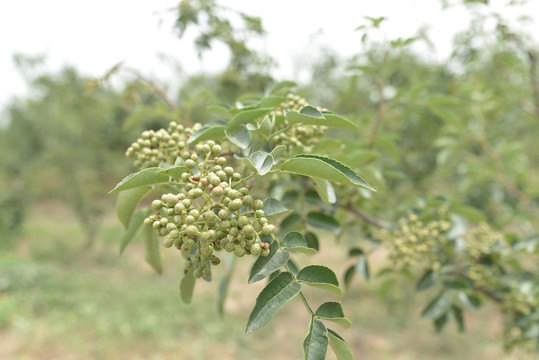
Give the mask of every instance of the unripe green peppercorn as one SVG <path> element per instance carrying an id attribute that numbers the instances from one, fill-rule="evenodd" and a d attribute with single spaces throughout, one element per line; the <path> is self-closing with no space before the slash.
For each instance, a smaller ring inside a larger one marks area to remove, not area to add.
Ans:
<path id="1" fill-rule="evenodd" d="M 243 227 L 241 231 L 244 235 L 250 235 L 254 233 L 254 229 L 252 225 L 247 225 Z"/>
<path id="2" fill-rule="evenodd" d="M 194 270 L 193 275 L 196 279 L 198 279 L 202 277 L 202 272 L 200 268 Z"/>
<path id="3" fill-rule="evenodd" d="M 185 232 L 190 236 L 194 236 L 198 234 L 198 229 L 197 227 L 193 225 L 189 225 L 186 229 Z"/>
<path id="4" fill-rule="evenodd" d="M 240 216 L 237 221 L 239 226 L 242 227 L 243 227 L 249 224 L 249 218 L 248 220 L 247 216 Z"/>
<path id="5" fill-rule="evenodd" d="M 209 145 L 206 144 L 201 147 L 202 152 L 206 154 L 210 153 L 212 149 L 211 148 Z"/>
<path id="6" fill-rule="evenodd" d="M 245 254 L 245 249 L 238 245 L 236 245 L 234 249 L 234 254 L 239 257 L 243 257 Z"/>
<path id="7" fill-rule="evenodd" d="M 258 255 L 262 252 L 262 248 L 261 248 L 260 244 L 256 243 L 250 247 L 250 252 L 254 255 Z"/>
<path id="8" fill-rule="evenodd" d="M 191 159 L 189 159 L 185 161 L 185 166 L 189 169 L 191 169 L 195 167 L 195 161 Z"/>
<path id="9" fill-rule="evenodd" d="M 219 155 L 221 153 L 222 149 L 220 145 L 214 145 L 213 147 L 212 145 L 211 152 L 214 153 L 215 155 Z"/>
<path id="10" fill-rule="evenodd" d="M 228 204 L 228 206 L 229 210 L 234 211 L 239 210 L 243 205 L 243 201 L 240 199 L 236 199 L 232 201 Z"/>
<path id="11" fill-rule="evenodd" d="M 229 211 L 225 209 L 220 209 L 218 213 L 218 217 L 223 220 L 226 220 L 230 218 L 230 213 Z"/>
<path id="12" fill-rule="evenodd" d="M 256 210 L 261 210 L 263 209 L 263 205 L 264 205 L 262 200 L 255 200 L 253 204 L 253 209 Z"/>
<path id="13" fill-rule="evenodd" d="M 165 236 L 163 242 L 163 243 L 166 248 L 171 248 L 174 243 L 174 239 L 169 236 Z"/>
<path id="14" fill-rule="evenodd" d="M 151 205 L 153 210 L 156 211 L 160 210 L 163 206 L 164 205 L 162 201 L 160 200 L 154 200 Z"/>
<path id="15" fill-rule="evenodd" d="M 205 278 L 210 278 L 211 276 L 211 270 L 209 268 L 206 268 L 202 269 L 202 276 Z"/>
<path id="16" fill-rule="evenodd" d="M 250 206 L 252 204 L 253 200 L 253 199 L 251 195 L 244 195 L 243 198 L 243 204 L 247 206 Z"/>

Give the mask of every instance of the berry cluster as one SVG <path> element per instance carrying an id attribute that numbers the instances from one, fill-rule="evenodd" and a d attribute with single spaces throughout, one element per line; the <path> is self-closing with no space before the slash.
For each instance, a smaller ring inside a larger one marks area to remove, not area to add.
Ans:
<path id="1" fill-rule="evenodd" d="M 145 225 L 151 225 L 164 240 L 164 246 L 169 247 L 175 246 L 187 260 L 186 270 L 194 269 L 194 277 L 211 278 L 211 265 L 218 265 L 220 260 L 214 253 L 223 249 L 240 257 L 248 254 L 267 256 L 269 252 L 269 243 L 262 240 L 260 236 L 273 234 L 275 227 L 269 223 L 263 212 L 263 200 L 254 200 L 246 187 L 241 187 L 242 176 L 231 167 L 226 165 L 226 158 L 220 156 L 221 146 L 210 140 L 205 143 L 197 144 L 193 153 L 189 153 L 190 157 L 182 156 L 186 170 L 179 177 L 179 185 L 184 191 L 177 194 L 168 193 L 151 203 L 155 214 L 145 219 Z"/>
<path id="2" fill-rule="evenodd" d="M 187 141 L 191 135 L 203 126 L 200 124 L 194 124 L 192 128 L 186 127 L 175 122 L 171 122 L 167 130 L 161 129 L 157 131 L 151 130 L 144 131 L 141 137 L 128 148 L 126 152 L 126 156 L 135 159 L 133 165 L 138 169 L 159 166 L 161 163 L 174 164 L 177 157 L 186 157 L 188 153 L 187 148 Z"/>
<path id="3" fill-rule="evenodd" d="M 474 261 L 479 261 L 483 256 L 498 255 L 502 249 L 505 239 L 503 234 L 492 230 L 488 224 L 483 222 L 478 226 L 467 231 L 464 237 L 465 239 L 467 255 Z"/>
<path id="4" fill-rule="evenodd" d="M 327 126 L 296 126 L 298 127 L 293 127 L 288 131 L 282 133 L 275 137 L 276 143 L 281 144 L 295 146 L 302 146 L 306 148 L 306 150 L 312 150 L 313 147 L 318 144 L 320 139 L 327 130 Z M 277 107 L 271 114 L 277 117 L 284 116 L 287 111 L 294 110 L 298 111 L 303 107 L 308 105 L 306 99 L 291 93 L 287 95 L 286 100 Z M 328 109 L 323 109 L 319 108 L 320 111 L 325 111 Z"/>
<path id="5" fill-rule="evenodd" d="M 425 221 L 421 221 L 416 214 L 411 214 L 405 219 L 400 220 L 397 224 L 397 228 L 391 231 L 383 229 L 374 234 L 375 239 L 388 243 L 392 246 L 390 258 L 406 267 L 427 261 L 434 270 L 438 270 L 441 265 L 439 254 L 443 247 L 447 241 L 447 234 L 451 227 L 451 223 L 448 219 L 447 214 L 447 209 L 441 208 L 436 210 L 435 218 Z"/>

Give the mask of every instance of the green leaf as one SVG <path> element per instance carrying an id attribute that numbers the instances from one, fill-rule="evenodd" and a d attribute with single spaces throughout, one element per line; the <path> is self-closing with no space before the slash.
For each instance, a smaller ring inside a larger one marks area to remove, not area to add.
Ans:
<path id="1" fill-rule="evenodd" d="M 306 232 L 305 234 L 305 238 L 309 247 L 315 249 L 317 252 L 319 249 L 319 242 L 318 238 L 314 233 L 310 232 Z"/>
<path id="2" fill-rule="evenodd" d="M 263 205 L 264 217 L 269 218 L 289 213 L 290 213 L 294 210 L 290 210 L 283 205 L 280 201 L 274 198 L 269 198 L 264 200 L 264 207 Z"/>
<path id="3" fill-rule="evenodd" d="M 119 251 L 120 255 L 121 255 L 127 246 L 132 240 L 143 223 L 144 219 L 149 215 L 150 209 L 142 209 L 134 214 L 126 230 L 122 236 L 120 243 L 120 247 Z"/>
<path id="4" fill-rule="evenodd" d="M 244 126 L 242 125 L 237 128 L 236 132 L 232 134 L 230 129 L 226 130 L 225 133 L 226 137 L 234 144 L 240 148 L 243 149 L 247 149 L 250 143 L 251 139 L 251 138 L 249 130 Z"/>
<path id="5" fill-rule="evenodd" d="M 354 358 L 352 353 L 348 345 L 341 336 L 340 336 L 334 331 L 327 328 L 328 334 L 329 343 L 336 356 L 338 360 L 353 360 Z"/>
<path id="6" fill-rule="evenodd" d="M 364 254 L 364 251 L 360 248 L 354 247 L 349 249 L 348 254 L 349 257 L 359 256 Z"/>
<path id="7" fill-rule="evenodd" d="M 461 308 L 457 306 L 453 305 L 452 304 L 451 308 L 453 315 L 457 324 L 457 328 L 460 333 L 462 333 L 465 331 L 464 320 Z"/>
<path id="8" fill-rule="evenodd" d="M 228 132 L 233 132 L 241 126 L 239 125 L 245 124 L 251 122 L 256 119 L 262 117 L 274 109 L 270 107 L 268 108 L 261 108 L 253 109 L 242 111 L 235 115 L 229 123 L 227 129 Z"/>
<path id="9" fill-rule="evenodd" d="M 327 157 L 316 155 L 301 154 L 293 157 L 284 162 L 281 166 L 281 171 L 328 180 L 334 182 L 363 187 L 372 191 L 377 191 L 349 167 L 334 159 Z"/>
<path id="10" fill-rule="evenodd" d="M 333 127 L 340 128 L 355 129 L 359 128 L 355 124 L 350 121 L 346 119 L 330 113 L 324 114 L 320 113 L 317 109 L 311 106 L 306 106 L 300 110 L 300 112 L 292 110 L 287 112 L 285 117 L 291 125 L 299 124 L 306 125 L 315 125 Z"/>
<path id="11" fill-rule="evenodd" d="M 316 254 L 317 250 L 309 247 L 307 241 L 301 233 L 297 232 L 288 232 L 284 237 L 281 244 L 286 249 L 294 251 L 311 255 Z"/>
<path id="12" fill-rule="evenodd" d="M 150 266 L 159 274 L 161 274 L 163 270 L 162 266 L 162 262 L 160 248 L 160 244 L 158 240 L 152 227 L 147 226 L 143 228 L 145 237 L 145 259 Z"/>
<path id="13" fill-rule="evenodd" d="M 180 179 L 182 174 L 189 171 L 189 169 L 185 166 L 174 166 L 176 167 L 172 167 L 158 171 L 159 174 L 163 174 L 172 177 Z"/>
<path id="14" fill-rule="evenodd" d="M 361 255 L 355 265 L 355 268 L 357 272 L 367 280 L 371 279 L 370 278 L 370 273 L 368 261 L 366 257 Z"/>
<path id="15" fill-rule="evenodd" d="M 261 108 L 273 108 L 277 107 L 283 102 L 287 99 L 283 96 L 279 96 L 271 95 L 270 96 L 263 98 L 257 106 Z"/>
<path id="16" fill-rule="evenodd" d="M 256 330 L 266 324 L 283 306 L 300 292 L 301 288 L 301 284 L 295 282 L 292 274 L 288 272 L 282 272 L 270 282 L 266 286 L 257 297 L 255 305 L 247 323 L 246 334 L 248 334 Z"/>
<path id="17" fill-rule="evenodd" d="M 311 319 L 309 331 L 305 339 L 303 344 L 304 352 L 304 360 L 324 360 L 326 356 L 327 348 L 329 343 L 328 334 L 327 330 L 324 324 L 319 320 L 312 318 Z"/>
<path id="18" fill-rule="evenodd" d="M 459 292 L 458 297 L 461 302 L 467 307 L 472 310 L 476 310 L 481 306 L 481 302 L 480 298 L 474 295 L 471 295 L 464 292 Z"/>
<path id="19" fill-rule="evenodd" d="M 416 291 L 420 292 L 421 291 L 426 289 L 434 285 L 439 279 L 439 275 L 433 271 L 431 270 L 427 270 L 418 282 L 416 286 Z"/>
<path id="20" fill-rule="evenodd" d="M 310 265 L 300 270 L 297 276 L 297 280 L 308 285 L 322 289 L 333 293 L 339 296 L 342 296 L 342 291 L 339 286 L 338 280 L 334 272 L 330 269 L 326 267 L 318 265 Z"/>
<path id="21" fill-rule="evenodd" d="M 259 256 L 257 260 L 254 264 L 251 270 L 249 278 L 248 283 L 251 283 L 259 281 L 270 275 L 270 274 L 284 266 L 288 261 L 289 257 L 289 253 L 287 251 L 279 249 L 279 245 L 277 241 L 273 241 L 270 246 L 270 254 L 267 256 Z"/>
<path id="22" fill-rule="evenodd" d="M 286 152 L 287 148 L 285 145 L 278 145 L 270 153 L 274 159 L 274 163 L 276 163 L 278 158 Z"/>
<path id="23" fill-rule="evenodd" d="M 292 230 L 300 227 L 301 223 L 301 216 L 295 213 L 292 213 L 284 219 L 283 220 L 280 225 L 280 233 L 284 234 Z"/>
<path id="24" fill-rule="evenodd" d="M 322 213 L 316 212 L 310 212 L 307 216 L 307 223 L 312 226 L 318 228 L 326 230 L 335 234 L 339 234 L 341 230 L 340 224 L 337 221 L 337 220 L 330 216 Z"/>
<path id="25" fill-rule="evenodd" d="M 221 138 L 225 136 L 225 131 L 227 127 L 223 125 L 215 125 L 211 126 L 205 126 L 198 130 L 189 137 L 187 144 L 191 144 L 203 141 L 210 140 L 216 140 Z"/>
<path id="26" fill-rule="evenodd" d="M 466 206 L 463 205 L 452 208 L 452 212 L 456 214 L 460 215 L 471 221 L 478 222 L 482 221 L 486 221 L 486 217 L 483 212 L 476 208 L 471 206 Z"/>
<path id="27" fill-rule="evenodd" d="M 448 318 L 448 314 L 446 313 L 444 313 L 444 314 L 434 320 L 434 323 L 437 333 L 440 333 L 443 329 L 447 322 Z"/>
<path id="28" fill-rule="evenodd" d="M 273 165 L 274 161 L 273 156 L 268 153 L 261 151 L 257 151 L 250 155 L 250 160 L 259 175 L 264 175 L 268 173 L 271 169 Z"/>
<path id="29" fill-rule="evenodd" d="M 322 319 L 332 321 L 339 324 L 345 328 L 349 328 L 351 325 L 351 321 L 345 317 L 342 307 L 340 302 L 325 302 L 319 306 L 315 313 L 316 316 Z"/>
<path id="30" fill-rule="evenodd" d="M 151 191 L 151 188 L 148 186 L 144 186 L 124 191 L 119 193 L 116 203 L 116 212 L 118 217 L 120 221 L 124 226 L 127 229 L 133 214 L 136 208 L 143 197 Z"/>
<path id="31" fill-rule="evenodd" d="M 452 302 L 452 298 L 448 292 L 440 292 L 426 307 L 423 311 L 421 315 L 425 318 L 437 319 L 444 314 L 450 309 Z"/>
<path id="32" fill-rule="evenodd" d="M 151 167 L 129 175 L 117 184 L 115 188 L 108 192 L 113 193 L 128 190 L 147 185 L 151 185 L 159 183 L 164 183 L 169 182 L 169 177 L 158 172 L 164 169 L 157 167 Z"/>
<path id="33" fill-rule="evenodd" d="M 346 288 L 348 288 L 356 272 L 355 269 L 355 265 L 351 266 L 346 270 L 344 277 L 344 283 Z"/>
<path id="34" fill-rule="evenodd" d="M 295 82 L 291 81 L 283 81 L 274 85 L 270 91 L 270 94 L 275 94 L 279 93 L 280 95 L 283 91 L 287 93 L 291 92 L 290 91 L 290 88 L 296 87 L 297 85 Z"/>
<path id="35" fill-rule="evenodd" d="M 222 316 L 224 312 L 224 306 L 228 291 L 233 272 L 236 257 L 234 256 L 228 258 L 226 263 L 227 271 L 225 275 L 220 280 L 218 290 L 217 308 L 219 316 Z"/>
<path id="36" fill-rule="evenodd" d="M 209 111 L 222 116 L 227 119 L 231 119 L 231 115 L 227 106 L 215 104 L 213 105 L 212 105 L 207 108 L 208 110 Z"/>
<path id="37" fill-rule="evenodd" d="M 184 274 L 184 276 L 181 281 L 179 287 L 180 292 L 180 296 L 183 302 L 187 304 L 190 304 L 192 300 L 196 280 L 193 275 L 193 270 L 191 270 Z"/>
<path id="38" fill-rule="evenodd" d="M 316 191 L 324 203 L 330 205 L 336 203 L 337 199 L 335 191 L 332 185 L 329 181 L 322 179 L 317 178 L 313 178 L 313 183 L 314 181 Z"/>

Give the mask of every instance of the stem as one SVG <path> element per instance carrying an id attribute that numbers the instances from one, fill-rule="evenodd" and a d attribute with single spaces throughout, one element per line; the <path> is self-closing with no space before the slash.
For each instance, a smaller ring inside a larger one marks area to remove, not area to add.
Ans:
<path id="1" fill-rule="evenodd" d="M 300 290 L 299 294 L 302 301 L 305 307 L 309 313 L 311 317 L 314 316 L 315 316 L 315 314 L 308 303 L 303 293 Z M 289 273 L 293 275 L 295 280 L 297 280 L 295 276 L 293 274 L 292 270 L 287 262 L 285 265 L 286 268 Z M 281 246 L 280 242 L 279 242 L 275 236 L 275 235 L 272 234 L 273 239 L 279 244 L 279 248 Z"/>

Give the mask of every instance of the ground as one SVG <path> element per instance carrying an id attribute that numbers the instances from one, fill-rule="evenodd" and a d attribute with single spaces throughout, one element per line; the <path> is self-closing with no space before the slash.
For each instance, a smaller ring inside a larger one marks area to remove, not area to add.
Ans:
<path id="1" fill-rule="evenodd" d="M 302 355 L 302 343 L 307 331 L 308 317 L 299 298 L 293 300 L 267 325 L 248 336 L 244 334 L 246 322 L 258 293 L 264 285 L 264 281 L 251 285 L 247 285 L 248 271 L 255 258 L 242 258 L 237 263 L 224 317 L 219 317 L 216 308 L 217 281 L 211 283 L 198 282 L 192 305 L 183 304 L 179 297 L 178 288 L 183 260 L 173 249 L 164 249 L 165 273 L 159 276 L 145 263 L 141 244 L 136 242 L 130 245 L 122 257 L 118 257 L 118 241 L 123 229 L 112 212 L 105 217 L 98 242 L 90 249 L 84 247 L 84 237 L 74 217 L 61 205 L 48 202 L 34 207 L 13 247 L 3 246 L 0 251 L 0 359 L 299 359 Z M 432 293 L 413 294 L 413 283 L 401 279 L 385 299 L 379 297 L 383 281 L 366 282 L 357 278 L 342 299 L 344 310 L 353 323 L 351 329 L 342 329 L 337 325 L 329 325 L 349 342 L 357 359 L 405 360 L 412 359 L 504 359 L 508 360 L 529 359 L 529 354 L 517 352 L 504 354 L 500 341 L 501 320 L 493 309 L 488 307 L 475 313 L 465 313 L 468 327 L 466 334 L 458 334 L 453 323 L 440 336 L 433 331 L 431 322 L 419 318 L 421 307 Z M 329 235 L 321 243 L 323 251 L 314 257 L 300 256 L 295 258 L 302 265 L 315 263 L 328 265 L 336 270 L 340 279 L 346 266 L 344 254 Z M 305 293 L 315 307 L 322 302 L 340 300 L 319 290 L 307 288 Z M 382 268 L 384 259 L 375 259 L 373 268 Z M 330 349 L 327 359 L 336 359 Z M 216 271 L 216 281 L 224 273 Z"/>

